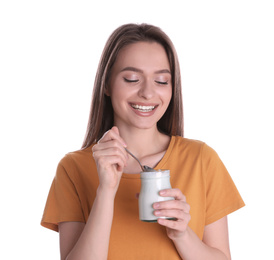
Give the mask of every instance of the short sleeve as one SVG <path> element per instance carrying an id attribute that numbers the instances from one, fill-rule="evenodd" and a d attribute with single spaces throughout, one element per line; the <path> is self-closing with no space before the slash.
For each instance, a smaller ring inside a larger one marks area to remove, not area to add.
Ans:
<path id="1" fill-rule="evenodd" d="M 215 151 L 204 143 L 202 150 L 202 165 L 203 169 L 206 187 L 206 214 L 205 225 L 210 224 L 235 211 L 245 205 L 232 179 L 223 163 Z"/>
<path id="2" fill-rule="evenodd" d="M 58 232 L 58 223 L 68 221 L 74 221 L 85 222 L 80 200 L 77 191 L 75 183 L 73 179 L 73 166 L 70 162 L 68 156 L 65 156 L 58 165 L 55 177 L 53 180 L 48 196 L 41 223 L 41 225 L 45 227 L 53 230 Z"/>

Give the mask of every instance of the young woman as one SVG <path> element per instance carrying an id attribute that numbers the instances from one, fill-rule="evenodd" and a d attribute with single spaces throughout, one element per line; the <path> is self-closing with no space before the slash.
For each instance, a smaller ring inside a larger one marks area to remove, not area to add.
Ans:
<path id="1" fill-rule="evenodd" d="M 244 203 L 227 171 L 215 151 L 202 142 L 183 138 L 183 117 L 180 72 L 177 56 L 172 43 L 166 34 L 158 28 L 147 24 L 127 24 L 116 29 L 110 37 L 103 52 L 96 76 L 87 133 L 81 150 L 67 154 L 60 162 L 48 198 L 41 224 L 46 227 L 59 232 L 61 259 L 128 259 L 176 259 L 193 260 L 206 259 L 215 260 L 230 259 L 227 219 L 228 214 L 242 207 Z M 156 169 L 170 169 L 172 189 L 160 191 L 161 196 L 174 197 L 174 200 L 152 204 L 155 216 L 175 217 L 176 221 L 159 218 L 157 223 L 148 223 L 140 221 L 138 217 L 138 194 L 140 190 L 140 168 L 135 160 L 126 153 L 125 146 L 138 157 L 143 165 L 147 165 Z"/>

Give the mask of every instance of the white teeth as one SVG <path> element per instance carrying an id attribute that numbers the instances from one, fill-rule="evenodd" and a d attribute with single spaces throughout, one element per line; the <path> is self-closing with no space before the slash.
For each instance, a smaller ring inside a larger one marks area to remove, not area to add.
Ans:
<path id="1" fill-rule="evenodd" d="M 156 106 L 142 106 L 134 104 L 131 104 L 131 105 L 133 108 L 143 112 L 148 112 L 152 111 L 155 107 Z"/>

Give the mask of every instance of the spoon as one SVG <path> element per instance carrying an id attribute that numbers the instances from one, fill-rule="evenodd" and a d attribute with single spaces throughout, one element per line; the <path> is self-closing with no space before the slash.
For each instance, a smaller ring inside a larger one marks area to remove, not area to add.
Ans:
<path id="1" fill-rule="evenodd" d="M 133 155 L 126 147 L 125 149 L 127 152 L 128 153 L 138 162 L 143 172 L 146 172 L 155 171 L 154 169 L 148 166 L 144 165 L 142 165 L 138 158 Z"/>

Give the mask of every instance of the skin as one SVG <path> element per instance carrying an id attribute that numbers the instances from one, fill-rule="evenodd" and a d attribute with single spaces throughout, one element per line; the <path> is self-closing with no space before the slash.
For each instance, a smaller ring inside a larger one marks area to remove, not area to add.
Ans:
<path id="1" fill-rule="evenodd" d="M 166 54 L 162 46 L 157 43 L 140 42 L 129 45 L 120 51 L 111 73 L 110 81 L 105 93 L 110 96 L 114 110 L 114 127 L 108 131 L 104 135 L 92 149 L 97 168 L 100 183 L 93 206 L 86 224 L 77 222 L 69 222 L 59 223 L 61 259 L 107 259 L 109 239 L 113 216 L 114 201 L 121 177 L 123 172 L 130 173 L 138 173 L 139 169 L 136 161 L 127 154 L 124 148 L 126 147 L 130 150 L 140 159 L 141 163 L 153 167 L 162 159 L 171 139 L 157 130 L 157 123 L 168 107 L 172 94 L 170 67 Z M 189 213 L 190 207 L 180 189 L 169 189 L 161 191 L 160 196 L 174 197 L 176 200 L 157 203 L 153 204 L 155 216 L 161 216 L 176 217 L 176 221 L 158 219 L 158 223 L 166 227 L 167 235 L 173 242 L 180 256 L 185 260 L 193 260 L 206 259 L 215 260 L 230 259 L 230 254 L 228 238 L 227 218 L 225 217 L 205 227 L 203 242 L 188 226 L 191 217 Z"/>

